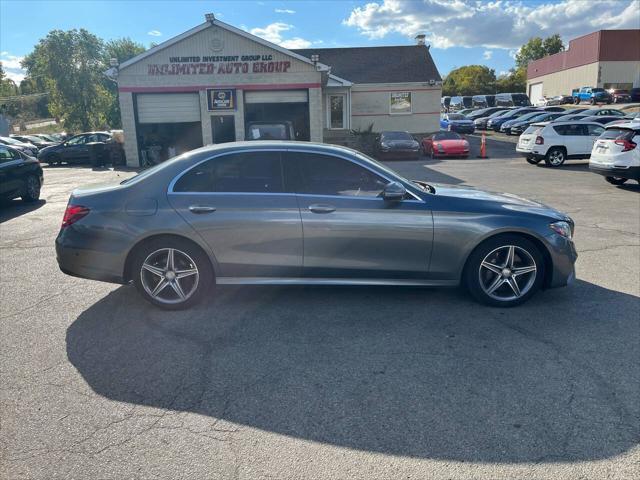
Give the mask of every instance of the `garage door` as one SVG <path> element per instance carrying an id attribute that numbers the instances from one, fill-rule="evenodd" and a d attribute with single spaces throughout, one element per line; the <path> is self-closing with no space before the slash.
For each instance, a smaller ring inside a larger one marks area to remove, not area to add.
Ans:
<path id="1" fill-rule="evenodd" d="M 290 90 L 288 91 L 249 91 L 245 92 L 245 103 L 251 104 L 262 103 L 308 103 L 308 90 Z"/>
<path id="2" fill-rule="evenodd" d="M 138 94 L 137 99 L 138 123 L 168 123 L 197 122 L 201 121 L 199 93 L 177 93 L 175 94 Z"/>
<path id="3" fill-rule="evenodd" d="M 530 102 L 534 105 L 542 98 L 543 94 L 543 83 L 541 82 L 539 83 L 531 84 L 530 86 L 530 90 L 529 94 Z"/>

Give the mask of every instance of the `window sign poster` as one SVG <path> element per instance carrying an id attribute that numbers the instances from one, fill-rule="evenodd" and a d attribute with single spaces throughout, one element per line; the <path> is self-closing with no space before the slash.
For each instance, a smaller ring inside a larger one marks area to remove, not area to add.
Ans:
<path id="1" fill-rule="evenodd" d="M 409 114 L 412 112 L 411 101 L 411 92 L 392 92 L 390 95 L 390 114 Z"/>
<path id="2" fill-rule="evenodd" d="M 207 89 L 208 109 L 209 111 L 226 110 L 235 110 L 236 106 L 236 93 L 234 89 Z"/>

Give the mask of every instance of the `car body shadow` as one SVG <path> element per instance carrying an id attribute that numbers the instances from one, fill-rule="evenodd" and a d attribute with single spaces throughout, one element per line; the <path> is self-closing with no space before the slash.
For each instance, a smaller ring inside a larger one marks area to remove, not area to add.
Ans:
<path id="1" fill-rule="evenodd" d="M 67 328 L 67 357 L 96 393 L 114 401 L 178 411 L 186 411 L 305 440 L 385 454 L 459 461 L 517 463 L 540 462 L 574 462 L 615 456 L 637 445 L 638 391 L 637 336 L 638 298 L 578 280 L 571 288 L 543 292 L 521 307 L 505 310 L 477 306 L 458 290 L 374 287 L 217 287 L 215 297 L 193 310 L 167 313 L 147 305 L 131 287 L 120 287 L 85 311 Z"/>
<path id="2" fill-rule="evenodd" d="M 20 216 L 36 210 L 40 208 L 46 204 L 46 200 L 42 199 L 32 203 L 26 203 L 19 199 L 0 201 L 0 224 Z"/>

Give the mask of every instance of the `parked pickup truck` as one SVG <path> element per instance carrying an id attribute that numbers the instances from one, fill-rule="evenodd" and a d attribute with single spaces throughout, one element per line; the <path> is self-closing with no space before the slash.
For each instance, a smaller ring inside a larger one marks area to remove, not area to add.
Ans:
<path id="1" fill-rule="evenodd" d="M 582 103 L 580 102 L 586 101 L 593 105 L 597 103 L 604 103 L 611 104 L 613 99 L 611 95 L 607 91 L 602 88 L 582 87 L 583 88 L 573 90 L 572 93 L 573 100 L 576 105 Z"/>

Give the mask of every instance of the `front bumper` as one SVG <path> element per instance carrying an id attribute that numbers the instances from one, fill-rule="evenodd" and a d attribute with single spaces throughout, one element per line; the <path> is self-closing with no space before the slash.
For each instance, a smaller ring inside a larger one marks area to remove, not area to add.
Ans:
<path id="1" fill-rule="evenodd" d="M 569 285 L 575 278 L 575 265 L 578 255 L 573 241 L 554 233 L 546 237 L 547 249 L 551 258 L 552 269 L 551 274 L 547 278 L 547 282 L 545 286 L 548 288 L 555 288 Z"/>
<path id="2" fill-rule="evenodd" d="M 594 173 L 599 174 L 606 177 L 611 177 L 624 178 L 634 180 L 640 180 L 640 166 L 630 167 L 626 167 L 607 166 L 594 164 L 590 164 L 588 169 Z"/>
<path id="3" fill-rule="evenodd" d="M 466 133 L 470 134 L 474 133 L 475 129 L 475 126 L 468 126 L 454 125 L 450 125 L 450 126 L 449 130 L 454 132 L 461 133 Z"/>
<path id="4" fill-rule="evenodd" d="M 416 159 L 420 157 L 420 152 L 419 148 L 414 150 L 390 150 L 386 151 L 380 150 L 378 153 L 378 158 L 385 160 L 398 159 Z"/>

